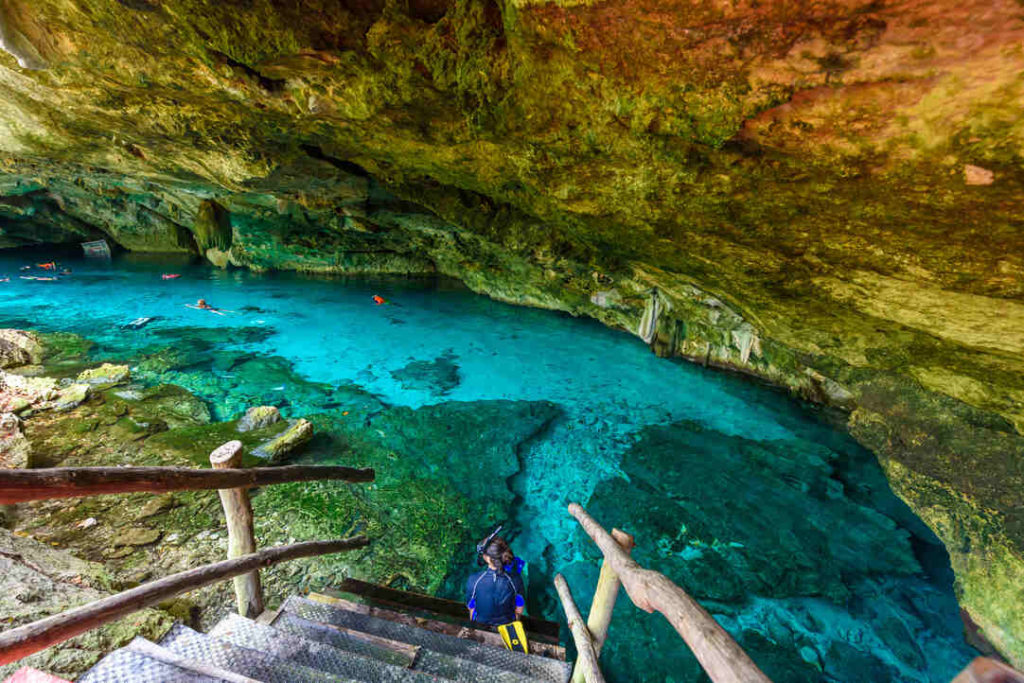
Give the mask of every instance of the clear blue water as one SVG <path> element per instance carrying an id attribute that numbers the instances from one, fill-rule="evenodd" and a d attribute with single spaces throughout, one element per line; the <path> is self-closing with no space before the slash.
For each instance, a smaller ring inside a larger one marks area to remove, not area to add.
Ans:
<path id="1" fill-rule="evenodd" d="M 170 261 L 121 259 L 109 264 L 67 258 L 74 275 L 57 282 L 19 280 L 19 266 L 40 259 L 37 254 L 0 254 L 0 270 L 13 278 L 0 286 L 0 325 L 79 332 L 113 355 L 149 348 L 160 330 L 259 329 L 263 334 L 239 334 L 233 348 L 286 359 L 300 376 L 330 385 L 357 384 L 391 405 L 418 407 L 442 402 L 496 399 L 552 401 L 563 411 L 547 432 L 520 447 L 521 471 L 507 483 L 517 498 L 511 521 L 515 549 L 531 563 L 531 610 L 554 619 L 559 615 L 548 586 L 555 570 L 566 573 L 581 605 L 588 604 L 597 573 L 596 552 L 564 512 L 570 499 L 587 504 L 605 525 L 624 527 L 638 535 L 637 558 L 694 590 L 776 680 L 875 680 L 948 681 L 975 654 L 964 642 L 946 558 L 933 537 L 890 492 L 872 458 L 811 408 L 741 378 L 657 358 L 636 338 L 587 320 L 497 303 L 444 280 L 334 279 L 216 269 Z M 611 680 L 700 681 L 693 659 L 660 618 L 639 613 L 622 597 L 605 656 Z M 210 382 L 205 377 L 183 374 L 176 380 L 210 402 L 217 419 L 233 419 L 261 388 Z M 457 380 L 444 390 L 411 386 L 393 374 L 415 362 L 442 358 L 457 366 Z M 471 563 L 454 561 L 446 591 L 454 596 Z M 160 316 L 140 334 L 119 326 L 140 316 Z M 184 307 L 200 298 L 231 313 L 221 316 Z M 318 407 L 293 397 L 284 409 L 297 417 Z M 890 547 L 903 549 L 875 562 L 856 557 Z M 255 398 L 272 403 L 289 392 L 285 385 Z M 182 273 L 180 280 L 161 280 L 164 272 Z M 761 566 L 779 567 L 778 575 L 766 576 Z M 375 306 L 374 293 L 392 302 Z M 785 557 L 767 557 L 777 547 Z M 777 543 L 764 541 L 778 530 Z"/>

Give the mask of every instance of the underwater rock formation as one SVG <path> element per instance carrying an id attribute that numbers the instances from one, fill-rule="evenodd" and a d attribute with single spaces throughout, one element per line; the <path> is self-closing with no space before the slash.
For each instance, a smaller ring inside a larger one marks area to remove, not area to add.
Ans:
<path id="1" fill-rule="evenodd" d="M 1002 651 L 1024 665 L 1024 582 L 1003 580 L 1024 573 L 1020 454 L 1024 444 L 1024 234 L 1019 225 L 1022 141 L 1019 2 L 1005 0 L 888 3 L 869 0 L 781 3 L 602 2 L 553 0 L 477 0 L 404 3 L 276 0 L 248 3 L 91 0 L 4 0 L 0 10 L 0 247 L 104 238 L 128 250 L 195 253 L 220 266 L 336 272 L 445 273 L 499 299 L 587 315 L 642 336 L 659 353 L 749 372 L 850 412 L 854 434 L 880 455 L 896 489 L 936 531 L 954 559 L 963 605 Z M 188 363 L 191 350 L 154 358 L 153 363 Z M 226 407 L 235 415 L 262 398 Z"/>

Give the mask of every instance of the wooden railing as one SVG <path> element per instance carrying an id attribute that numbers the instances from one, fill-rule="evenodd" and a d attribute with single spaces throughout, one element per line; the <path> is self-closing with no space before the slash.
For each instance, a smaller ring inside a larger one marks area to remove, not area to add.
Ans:
<path id="1" fill-rule="evenodd" d="M 361 482 L 374 481 L 374 470 L 342 467 L 296 466 L 241 469 L 242 443 L 232 440 L 211 453 L 212 470 L 151 467 L 99 468 L 60 468 L 33 470 L 0 470 L 0 504 L 47 499 L 127 492 L 218 489 L 225 514 L 228 532 L 228 560 L 184 571 L 49 617 L 0 633 L 0 667 L 129 614 L 189 591 L 233 577 L 239 614 L 256 617 L 264 609 L 258 570 L 287 560 L 331 554 L 366 546 L 370 542 L 362 536 L 330 541 L 313 541 L 271 548 L 256 552 L 252 510 L 247 487 L 290 482 L 327 479 Z"/>
<path id="2" fill-rule="evenodd" d="M 604 557 L 603 573 L 606 567 L 618 578 L 634 605 L 647 612 L 661 612 L 687 644 L 713 683 L 771 683 L 770 679 L 764 674 L 736 642 L 696 600 L 662 574 L 642 567 L 630 557 L 629 552 L 588 514 L 579 504 L 569 504 L 569 510 L 600 549 Z M 572 629 L 578 652 L 587 653 L 576 665 L 586 683 L 598 683 L 603 680 L 597 665 L 593 634 L 584 625 L 563 577 L 558 575 L 555 582 L 568 617 L 579 625 Z M 617 593 L 618 582 L 611 582 Z"/>
<path id="3" fill-rule="evenodd" d="M 0 666 L 10 663 L 124 616 L 181 594 L 219 581 L 238 576 L 288 560 L 329 554 L 366 546 L 369 542 L 366 538 L 359 536 L 335 541 L 312 541 L 277 547 L 188 570 L 146 583 L 140 586 L 34 622 L 0 633 Z"/>
<path id="4" fill-rule="evenodd" d="M 374 480 L 375 470 L 328 466 L 281 466 L 262 468 L 205 470 L 179 467 L 98 467 L 15 470 L 0 469 L 0 505 L 12 504 L 37 500 L 135 492 L 164 492 L 176 490 L 205 490 L 260 486 L 312 480 L 341 480 L 351 482 L 368 482 Z"/>
<path id="5" fill-rule="evenodd" d="M 635 542 L 632 537 L 616 529 L 610 535 L 579 504 L 569 504 L 569 511 L 598 546 L 604 558 L 587 625 L 583 620 L 564 578 L 559 573 L 554 582 L 579 654 L 572 683 L 604 683 L 598 661 L 620 584 L 635 605 L 647 612 L 660 611 L 683 638 L 713 683 L 772 683 L 769 679 L 712 616 L 681 588 L 660 573 L 642 568 L 629 554 Z M 979 657 L 973 660 L 951 683 L 1024 683 L 1024 674 L 990 658 Z"/>

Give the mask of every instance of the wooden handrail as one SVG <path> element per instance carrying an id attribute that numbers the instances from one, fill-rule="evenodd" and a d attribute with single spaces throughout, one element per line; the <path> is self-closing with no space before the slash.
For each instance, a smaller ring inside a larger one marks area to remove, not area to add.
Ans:
<path id="1" fill-rule="evenodd" d="M 1024 674 L 998 661 L 989 658 L 979 657 L 973 660 L 958 676 L 953 679 L 952 683 L 1024 683 Z"/>
<path id="2" fill-rule="evenodd" d="M 771 683 L 770 679 L 764 674 L 736 642 L 696 600 L 662 574 L 642 567 L 626 553 L 611 535 L 578 504 L 572 502 L 568 509 L 598 546 L 604 557 L 618 575 L 629 597 L 636 606 L 648 612 L 660 611 L 685 641 L 705 671 L 714 683 Z"/>
<path id="3" fill-rule="evenodd" d="M 585 683 L 604 683 L 604 679 L 598 665 L 598 656 L 596 651 L 593 637 L 581 615 L 565 579 L 561 574 L 556 574 L 554 583 L 569 625 L 578 653 L 577 669 L 581 670 Z"/>
<path id="4" fill-rule="evenodd" d="M 270 548 L 262 551 L 184 571 L 49 617 L 0 633 L 0 667 L 126 615 L 189 591 L 223 580 L 292 559 L 330 554 L 363 547 L 370 543 L 364 536 L 331 541 L 312 541 Z"/>
<path id="5" fill-rule="evenodd" d="M 211 470 L 180 467 L 98 467 L 23 469 L 0 470 L 0 505 L 38 500 L 133 492 L 163 492 L 175 490 L 202 490 L 260 486 L 309 480 L 341 480 L 351 482 L 367 482 L 375 480 L 374 469 L 333 466 L 290 465 L 290 466 Z"/>

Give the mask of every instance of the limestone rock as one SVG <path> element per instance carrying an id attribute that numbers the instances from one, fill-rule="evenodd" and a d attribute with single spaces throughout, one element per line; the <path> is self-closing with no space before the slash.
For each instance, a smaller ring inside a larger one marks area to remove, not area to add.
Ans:
<path id="1" fill-rule="evenodd" d="M 237 430 L 240 432 L 246 432 L 262 428 L 278 422 L 282 419 L 279 410 L 273 406 L 257 406 L 249 408 L 241 419 L 237 422 Z"/>
<path id="2" fill-rule="evenodd" d="M 987 169 L 975 165 L 967 164 L 964 167 L 964 174 L 965 184 L 970 185 L 991 185 L 994 181 L 994 173 Z"/>
<path id="3" fill-rule="evenodd" d="M 128 366 L 105 363 L 98 367 L 83 371 L 78 375 L 77 382 L 99 386 L 106 388 L 127 382 L 130 377 L 130 370 Z"/>
<path id="4" fill-rule="evenodd" d="M 24 399 L 34 404 L 39 402 L 51 400 L 57 397 L 59 392 L 57 380 L 46 377 L 29 377 L 14 373 L 0 370 L 0 387 L 7 396 L 16 396 Z"/>
<path id="5" fill-rule="evenodd" d="M 59 410 L 70 410 L 77 407 L 87 400 L 91 394 L 92 388 L 89 384 L 79 383 L 75 383 L 61 389 L 58 396 L 54 402 L 54 409 Z"/>
<path id="6" fill-rule="evenodd" d="M 0 368 L 7 368 L 40 363 L 43 356 L 43 348 L 38 339 L 33 333 L 15 329 L 0 329 Z"/>
<path id="7" fill-rule="evenodd" d="M 9 397 L 3 396 L 3 407 L 6 411 L 17 415 L 23 413 L 31 406 L 31 402 L 23 397 L 17 396 L 11 396 Z"/>
<path id="8" fill-rule="evenodd" d="M 297 451 L 312 439 L 314 430 L 312 423 L 305 419 L 299 419 L 290 425 L 288 429 L 273 439 L 259 446 L 252 454 L 258 457 L 266 459 L 273 463 L 277 463 L 281 461 L 287 456 Z"/>
<path id="9" fill-rule="evenodd" d="M 163 494 L 165 495 L 156 496 L 150 499 L 140 510 L 136 516 L 136 519 L 146 519 L 171 509 L 179 503 L 173 494 Z"/>
<path id="10" fill-rule="evenodd" d="M 26 468 L 31 466 L 31 445 L 20 429 L 21 424 L 19 418 L 12 413 L 3 413 L 0 417 L 0 467 L 7 468 Z"/>
<path id="11" fill-rule="evenodd" d="M 114 546 L 144 546 L 154 543 L 159 540 L 162 534 L 160 530 L 143 527 L 135 527 L 126 530 L 119 536 L 113 540 Z"/>

